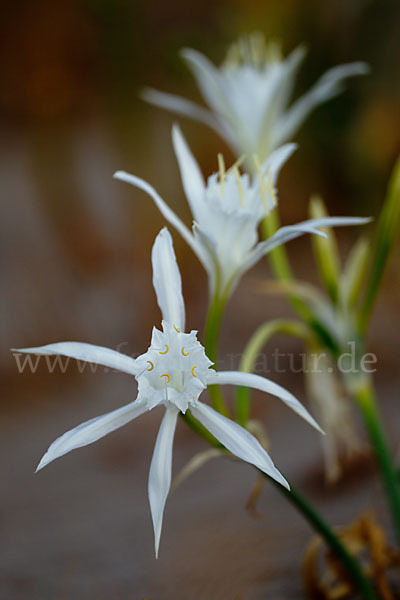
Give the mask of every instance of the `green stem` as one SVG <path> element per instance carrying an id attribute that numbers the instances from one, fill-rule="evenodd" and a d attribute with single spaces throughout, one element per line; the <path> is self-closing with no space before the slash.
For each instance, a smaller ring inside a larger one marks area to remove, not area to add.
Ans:
<path id="1" fill-rule="evenodd" d="M 183 421 L 185 421 L 188 426 L 212 446 L 218 448 L 223 448 L 219 441 L 194 417 L 188 409 L 185 414 L 180 411 L 179 415 Z"/>
<path id="2" fill-rule="evenodd" d="M 371 584 L 363 572 L 358 562 L 348 551 L 344 545 L 323 518 L 305 498 L 292 486 L 290 490 L 287 489 L 263 472 L 257 469 L 261 474 L 274 484 L 277 489 L 303 516 L 309 523 L 314 530 L 321 535 L 327 545 L 344 566 L 350 578 L 365 600 L 378 600 L 373 588 Z M 202 437 L 213 447 L 221 448 L 221 444 L 190 415 L 187 412 L 183 417 L 186 422 Z"/>
<path id="3" fill-rule="evenodd" d="M 245 349 L 240 363 L 239 370 L 250 373 L 253 372 L 256 365 L 257 358 L 264 346 L 272 336 L 278 333 L 294 336 L 300 338 L 308 343 L 312 340 L 312 331 L 304 324 L 297 321 L 286 319 L 278 319 L 264 323 L 258 328 L 250 339 Z M 249 388 L 240 386 L 236 388 L 235 401 L 237 422 L 245 428 L 249 417 L 250 401 L 250 392 Z"/>
<path id="4" fill-rule="evenodd" d="M 367 382 L 357 387 L 354 394 L 361 412 L 370 440 L 375 452 L 376 458 L 380 468 L 381 475 L 387 494 L 388 501 L 390 505 L 396 537 L 400 545 L 400 489 L 395 466 L 391 457 L 391 453 L 386 438 L 377 405 L 373 388 L 371 382 Z"/>
<path id="5" fill-rule="evenodd" d="M 346 547 L 328 524 L 323 518 L 301 494 L 291 485 L 290 491 L 263 473 L 275 486 L 278 491 L 298 510 L 309 523 L 315 531 L 319 533 L 327 545 L 345 568 L 349 577 L 352 581 L 357 590 L 361 593 L 364 600 L 376 600 L 378 598 L 372 585 L 364 573 L 357 559 L 348 551 Z"/>
<path id="6" fill-rule="evenodd" d="M 287 255 L 284 246 L 281 245 L 272 250 L 268 255 L 268 258 L 274 273 L 280 279 L 284 281 L 288 281 L 293 279 L 293 275 Z M 264 239 L 268 239 L 270 237 L 280 228 L 279 212 L 275 209 L 265 216 L 261 224 L 261 227 Z"/>
<path id="7" fill-rule="evenodd" d="M 219 333 L 224 310 L 226 303 L 226 299 L 221 298 L 216 294 L 211 302 L 207 315 L 205 327 L 204 340 L 205 351 L 208 358 L 217 366 L 218 352 L 218 345 Z M 208 390 L 212 405 L 217 411 L 226 416 L 230 415 L 229 413 L 218 385 L 209 385 Z"/>

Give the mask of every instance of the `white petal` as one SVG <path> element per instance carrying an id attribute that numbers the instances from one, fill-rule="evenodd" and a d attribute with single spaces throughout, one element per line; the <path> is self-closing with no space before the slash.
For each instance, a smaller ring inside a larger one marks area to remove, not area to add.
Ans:
<path id="1" fill-rule="evenodd" d="M 207 208 L 204 203 L 205 187 L 204 180 L 198 165 L 192 154 L 180 129 L 177 125 L 173 125 L 172 134 L 173 144 L 180 170 L 184 191 L 190 205 L 194 219 L 199 222 L 204 222 L 203 214 Z"/>
<path id="2" fill-rule="evenodd" d="M 179 412 L 176 407 L 170 406 L 166 411 L 159 430 L 155 446 L 150 469 L 148 487 L 148 493 L 154 530 L 155 540 L 155 554 L 157 559 L 165 504 L 170 489 L 171 481 L 172 459 L 172 452 L 173 440 L 177 418 Z"/>
<path id="3" fill-rule="evenodd" d="M 311 219 L 295 224 L 297 225 L 292 226 L 297 228 L 308 227 L 317 228 L 324 227 L 349 226 L 359 225 L 363 225 L 371 222 L 372 218 L 370 217 L 338 217 L 334 216 L 332 217 L 325 217 L 318 219 Z"/>
<path id="4" fill-rule="evenodd" d="M 294 49 L 290 54 L 283 62 L 283 72 L 282 79 L 283 77 L 281 96 L 281 105 L 285 107 L 289 101 L 295 85 L 297 72 L 299 69 L 305 57 L 307 50 L 304 46 L 301 45 Z"/>
<path id="5" fill-rule="evenodd" d="M 276 129 L 276 136 L 275 143 L 279 144 L 293 136 L 301 124 L 315 107 L 331 98 L 342 91 L 342 82 L 347 78 L 368 73 L 368 66 L 364 63 L 358 62 L 348 64 L 335 67 L 326 72 L 311 89 L 292 105 L 284 116 Z"/>
<path id="6" fill-rule="evenodd" d="M 146 88 L 141 95 L 143 99 L 152 104 L 191 118 L 201 122 L 207 125 L 221 134 L 223 133 L 216 119 L 209 111 L 186 99 L 169 93 L 161 92 L 151 88 Z"/>
<path id="7" fill-rule="evenodd" d="M 290 143 L 282 146 L 271 153 L 267 160 L 263 163 L 262 168 L 262 172 L 266 175 L 270 171 L 274 184 L 276 182 L 279 172 L 282 167 L 297 148 L 297 144 Z"/>
<path id="8" fill-rule="evenodd" d="M 208 105 L 221 114 L 225 114 L 228 109 L 227 102 L 230 100 L 226 98 L 221 76 L 217 68 L 202 54 L 192 49 L 186 48 L 181 51 L 182 56 L 188 65 L 195 77 L 202 94 Z"/>
<path id="9" fill-rule="evenodd" d="M 16 351 L 26 353 L 41 355 L 61 355 L 66 356 L 83 361 L 98 364 L 133 375 L 138 374 L 138 368 L 134 358 L 111 349 L 87 343 L 75 342 L 60 342 L 42 346 L 29 348 L 15 349 Z"/>
<path id="10" fill-rule="evenodd" d="M 211 238 L 206 231 L 195 222 L 194 221 L 192 230 L 194 237 L 202 246 L 204 250 L 204 254 L 203 265 L 208 275 L 209 290 L 210 298 L 213 298 L 216 288 L 217 281 L 219 280 L 221 275 L 220 271 L 221 271 L 216 252 L 216 243 Z"/>
<path id="11" fill-rule="evenodd" d="M 246 258 L 243 262 L 237 274 L 237 279 L 253 266 L 264 256 L 270 252 L 275 248 L 289 241 L 307 233 L 311 233 L 323 237 L 327 235 L 311 227 L 303 226 L 304 227 L 290 226 L 286 226 L 281 228 L 267 240 L 258 244 L 253 250 L 249 252 Z"/>
<path id="12" fill-rule="evenodd" d="M 204 252 L 202 248 L 194 238 L 190 231 L 181 220 L 169 207 L 152 186 L 143 180 L 135 176 L 122 171 L 117 171 L 113 176 L 114 178 L 130 184 L 146 192 L 154 201 L 161 213 L 166 219 L 180 234 L 196 254 L 200 261 L 204 266 Z"/>
<path id="13" fill-rule="evenodd" d="M 322 430 L 314 419 L 301 403 L 287 390 L 269 379 L 250 373 L 234 371 L 211 373 L 207 380 L 207 385 L 215 384 L 219 385 L 228 384 L 239 386 L 250 387 L 273 395 L 279 398 L 288 406 L 303 418 L 310 424 L 322 433 Z"/>
<path id="14" fill-rule="evenodd" d="M 164 320 L 182 330 L 185 331 L 185 308 L 182 293 L 182 288 L 181 277 L 177 263 L 171 236 L 167 228 L 163 228 L 158 235 L 153 245 L 152 252 L 153 280 L 153 284 L 156 294 L 158 303 Z"/>
<path id="15" fill-rule="evenodd" d="M 265 450 L 254 436 L 241 426 L 222 415 L 210 407 L 200 402 L 190 408 L 194 417 L 217 439 L 234 455 L 255 466 L 280 483 L 280 484 L 289 489 L 289 484 L 276 468 L 272 460 Z"/>
<path id="16" fill-rule="evenodd" d="M 134 401 L 114 411 L 91 419 L 83 423 L 71 430 L 65 433 L 54 441 L 42 458 L 36 470 L 37 471 L 41 469 L 54 460 L 77 448 L 87 445 L 96 441 L 111 432 L 119 428 L 140 415 L 147 410 L 147 406 L 145 402 L 139 401 Z"/>
<path id="17" fill-rule="evenodd" d="M 240 276 L 258 262 L 258 260 L 270 252 L 275 248 L 296 238 L 307 233 L 326 237 L 325 233 L 322 232 L 317 228 L 341 226 L 362 225 L 370 222 L 372 218 L 352 217 L 327 217 L 325 218 L 307 220 L 294 225 L 281 227 L 276 233 L 267 240 L 258 244 L 248 255 L 246 259 L 243 263 L 238 277 Z"/>

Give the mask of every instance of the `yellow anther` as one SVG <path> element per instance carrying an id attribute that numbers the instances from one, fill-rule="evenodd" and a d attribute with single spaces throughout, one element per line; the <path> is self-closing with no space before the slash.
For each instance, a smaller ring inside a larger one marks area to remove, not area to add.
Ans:
<path id="1" fill-rule="evenodd" d="M 188 356 L 189 354 L 189 352 L 185 352 L 184 349 L 184 347 L 182 347 L 181 351 L 183 356 Z"/>
<path id="2" fill-rule="evenodd" d="M 150 366 L 151 367 L 146 370 L 151 371 L 154 369 L 154 365 L 152 361 L 147 361 L 147 362 Z"/>
<path id="3" fill-rule="evenodd" d="M 174 326 L 173 326 L 176 332 L 181 333 L 180 329 L 177 328 L 175 324 Z"/>
<path id="4" fill-rule="evenodd" d="M 169 383 L 171 379 L 169 374 L 167 373 L 160 375 L 160 378 L 164 377 L 168 378 L 167 379 L 166 383 Z"/>
<path id="5" fill-rule="evenodd" d="M 255 164 L 257 176 L 259 184 L 260 189 L 261 197 L 265 210 L 266 214 L 268 215 L 270 211 L 270 207 L 268 206 L 267 195 L 267 189 L 266 184 L 264 179 L 260 162 L 257 154 L 253 154 L 253 159 Z"/>
<path id="6" fill-rule="evenodd" d="M 198 366 L 194 365 L 191 370 L 192 376 L 196 378 L 197 378 L 197 376 L 194 372 L 194 369 L 198 368 L 196 367 Z"/>
<path id="7" fill-rule="evenodd" d="M 221 195 L 225 194 L 224 193 L 225 175 L 225 164 L 224 159 L 222 153 L 218 153 L 217 157 L 218 159 L 219 175 L 221 190 Z"/>
<path id="8" fill-rule="evenodd" d="M 167 343 L 165 346 L 166 347 L 165 351 L 161 351 L 158 353 L 163 354 L 167 354 L 169 350 L 169 347 Z"/>

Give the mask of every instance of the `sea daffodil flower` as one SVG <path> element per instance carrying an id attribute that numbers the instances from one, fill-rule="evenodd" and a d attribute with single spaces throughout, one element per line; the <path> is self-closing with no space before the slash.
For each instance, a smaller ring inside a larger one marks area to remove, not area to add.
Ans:
<path id="1" fill-rule="evenodd" d="M 173 438 L 178 414 L 188 411 L 231 453 L 261 470 L 284 486 L 289 487 L 287 482 L 274 465 L 272 460 L 256 438 L 245 429 L 200 401 L 198 396 L 211 384 L 227 384 L 248 386 L 276 396 L 312 425 L 319 430 L 319 426 L 308 412 L 292 394 L 277 384 L 260 376 L 236 371 L 216 372 L 210 368 L 212 364 L 205 354 L 203 347 L 197 339 L 197 331 L 185 332 L 185 309 L 181 287 L 181 279 L 169 232 L 165 227 L 156 238 L 152 251 L 153 283 L 163 318 L 161 331 L 153 327 L 151 343 L 147 351 L 136 359 L 107 348 L 76 342 L 61 342 L 33 348 L 26 348 L 17 351 L 42 355 L 63 355 L 113 368 L 134 376 L 138 384 L 138 394 L 136 400 L 107 414 L 93 418 L 66 433 L 53 442 L 39 463 L 37 470 L 41 469 L 57 458 L 77 448 L 92 443 L 160 404 L 166 409 L 157 437 L 150 469 L 148 491 L 155 536 L 155 552 L 157 557 L 164 509 L 171 482 Z"/>
<path id="2" fill-rule="evenodd" d="M 261 221 L 276 205 L 277 201 L 275 186 L 280 168 L 295 149 L 295 144 L 288 144 L 273 152 L 262 165 L 255 156 L 257 174 L 251 177 L 246 173 L 241 175 L 236 164 L 227 171 L 220 156 L 220 171 L 211 175 L 205 183 L 199 167 L 188 146 L 178 126 L 174 125 L 172 133 L 173 144 L 180 170 L 183 187 L 193 215 L 193 227 L 191 232 L 151 185 L 138 177 L 120 170 L 114 174 L 114 178 L 124 181 L 144 191 L 151 196 L 160 211 L 169 223 L 179 232 L 195 253 L 207 272 L 211 297 L 227 299 L 234 289 L 241 276 L 262 257 L 278 246 L 306 233 L 310 233 L 327 237 L 317 229 L 325 226 L 356 225 L 366 223 L 369 219 L 354 217 L 329 217 L 321 219 L 311 219 L 294 225 L 282 227 L 266 241 L 258 242 L 258 228 Z"/>
<path id="3" fill-rule="evenodd" d="M 149 88 L 143 92 L 143 98 L 153 104 L 200 121 L 214 129 L 223 138 L 238 156 L 244 154 L 249 158 L 256 152 L 263 162 L 270 153 L 284 143 L 291 140 L 307 116 L 318 106 L 341 92 L 344 80 L 350 77 L 368 73 L 368 66 L 362 62 L 355 62 L 334 67 L 321 76 L 311 89 L 293 103 L 289 104 L 299 67 L 305 55 L 305 48 L 297 47 L 287 58 L 283 58 L 279 47 L 274 43 L 266 44 L 263 35 L 253 34 L 232 46 L 225 61 L 218 69 L 202 54 L 192 49 L 182 49 L 182 56 L 195 78 L 201 93 L 210 111 L 184 98 Z"/>

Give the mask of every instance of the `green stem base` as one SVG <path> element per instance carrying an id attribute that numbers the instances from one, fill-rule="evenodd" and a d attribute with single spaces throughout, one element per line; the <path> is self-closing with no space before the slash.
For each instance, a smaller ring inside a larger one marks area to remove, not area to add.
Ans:
<path id="1" fill-rule="evenodd" d="M 367 382 L 363 385 L 358 387 L 355 392 L 355 397 L 369 435 L 370 440 L 375 452 L 376 459 L 380 468 L 381 475 L 387 494 L 388 501 L 390 506 L 392 515 L 395 532 L 398 544 L 400 545 L 400 492 L 399 483 L 395 466 L 393 462 L 384 431 L 377 405 L 374 390 L 371 382 Z"/>
<path id="2" fill-rule="evenodd" d="M 378 597 L 371 582 L 364 573 L 358 561 L 347 549 L 340 539 L 322 517 L 298 491 L 291 484 L 291 490 L 288 490 L 271 478 L 263 473 L 274 485 L 279 492 L 298 510 L 309 523 L 315 531 L 321 535 L 327 545 L 345 568 L 349 577 L 358 591 L 360 592 L 364 600 L 378 600 Z"/>

